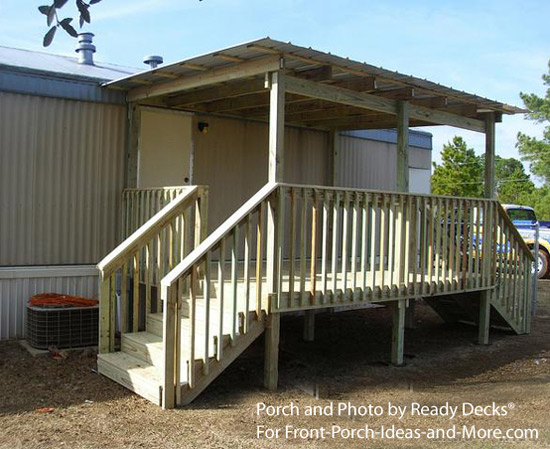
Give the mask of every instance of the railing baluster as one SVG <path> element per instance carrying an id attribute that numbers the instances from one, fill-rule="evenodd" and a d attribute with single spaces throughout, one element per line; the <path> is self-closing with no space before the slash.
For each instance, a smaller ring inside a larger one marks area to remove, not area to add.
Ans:
<path id="1" fill-rule="evenodd" d="M 338 276 L 337 272 L 338 250 L 339 235 L 338 231 L 339 225 L 339 208 L 340 196 L 338 192 L 333 192 L 333 213 L 332 246 L 332 259 L 331 264 L 332 286 L 332 301 L 337 303 L 338 297 Z"/>
<path id="2" fill-rule="evenodd" d="M 121 288 L 120 311 L 120 329 L 121 333 L 126 333 L 128 330 L 128 273 L 128 265 L 125 261 L 121 269 Z"/>
<path id="3" fill-rule="evenodd" d="M 372 199 L 372 203 L 371 236 L 371 242 L 370 265 L 371 287 L 373 298 L 376 293 L 376 249 L 377 247 L 376 242 L 380 240 L 376 238 L 376 234 L 377 228 L 381 229 L 377 223 L 377 210 L 379 211 L 380 198 L 378 194 L 373 194 Z"/>
<path id="4" fill-rule="evenodd" d="M 218 268 L 218 303 L 219 307 L 218 340 L 216 351 L 217 360 L 220 361 L 222 357 L 223 351 L 224 319 L 224 294 L 225 268 L 226 246 L 226 240 L 224 236 L 220 241 L 219 251 Z"/>
<path id="5" fill-rule="evenodd" d="M 238 296 L 238 258 L 239 228 L 237 224 L 233 230 L 232 246 L 231 251 L 231 279 L 232 301 L 231 315 L 232 320 L 231 333 L 232 346 L 236 343 L 237 331 L 237 318 Z"/>
<path id="6" fill-rule="evenodd" d="M 384 295 L 385 264 L 386 246 L 387 232 L 386 234 L 387 212 L 386 208 L 387 204 L 387 199 L 386 195 L 382 194 L 381 196 L 380 215 L 380 244 L 379 267 L 379 272 L 381 295 Z"/>
<path id="7" fill-rule="evenodd" d="M 357 283 L 357 258 L 358 240 L 359 218 L 359 193 L 355 193 L 354 196 L 352 223 L 351 256 L 351 263 L 350 268 L 352 276 L 352 292 L 351 299 L 352 301 L 356 299 Z"/>
<path id="8" fill-rule="evenodd" d="M 388 235 L 387 239 L 388 255 L 387 262 L 389 283 L 389 288 L 388 293 L 393 296 L 395 276 L 395 263 L 396 243 L 395 239 L 397 231 L 396 228 L 396 216 L 395 203 L 397 197 L 392 194 L 388 195 L 388 214 L 387 218 L 388 222 Z"/>
<path id="9" fill-rule="evenodd" d="M 210 363 L 210 319 L 211 297 L 211 252 L 208 252 L 205 259 L 204 266 L 204 286 L 203 288 L 204 296 L 204 360 L 203 371 L 204 375 L 208 375 Z M 217 343 L 221 346 L 222 341 Z"/>
<path id="10" fill-rule="evenodd" d="M 294 286 L 295 278 L 295 253 L 296 231 L 296 210 L 297 206 L 296 195 L 296 188 L 290 188 L 290 206 L 289 251 L 289 275 L 288 273 L 289 281 L 289 304 L 293 304 L 294 298 L 295 284 Z"/>
<path id="11" fill-rule="evenodd" d="M 307 245 L 306 241 L 307 237 L 307 203 L 306 190 L 302 188 L 301 207 L 300 232 L 300 276 L 299 303 L 302 307 L 306 305 L 306 292 L 305 288 L 306 282 L 306 259 Z"/>
<path id="12" fill-rule="evenodd" d="M 317 224 L 318 218 L 318 200 L 319 202 L 317 191 L 313 189 L 312 196 L 311 237 L 311 261 L 310 278 L 311 304 L 316 305 L 317 265 L 318 234 Z"/>
<path id="13" fill-rule="evenodd" d="M 449 263 L 448 232 L 449 201 L 448 199 L 442 199 L 442 210 L 441 225 L 440 225 L 442 236 L 442 245 L 441 266 L 443 287 L 443 291 L 448 291 L 449 289 L 448 283 L 449 269 Z"/>
<path id="14" fill-rule="evenodd" d="M 369 207 L 369 197 L 367 193 L 363 193 L 362 198 L 362 206 L 361 211 L 362 217 L 361 221 L 362 226 L 361 239 L 361 267 L 362 291 L 361 300 L 365 301 L 367 297 L 367 276 L 369 251 L 369 216 L 370 212 Z"/>
<path id="15" fill-rule="evenodd" d="M 133 282 L 133 311 L 132 332 L 138 332 L 139 328 L 139 284 L 140 286 L 139 279 L 140 260 L 139 251 L 134 255 Z"/>
<path id="16" fill-rule="evenodd" d="M 257 245 L 256 268 L 256 318 L 259 320 L 261 316 L 262 306 L 262 293 L 263 275 L 262 277 L 263 269 L 263 252 L 265 241 L 264 234 L 265 212 L 265 202 L 261 202 L 258 212 L 257 233 Z"/>
<path id="17" fill-rule="evenodd" d="M 328 240 L 329 228 L 329 212 L 330 204 L 328 194 L 326 191 L 323 194 L 323 204 L 322 227 L 322 261 L 321 272 L 322 294 L 322 304 L 325 304 L 328 298 L 327 297 L 328 280 L 327 273 L 328 258 L 329 244 Z"/>
<path id="18" fill-rule="evenodd" d="M 250 277 L 251 239 L 252 241 L 251 230 L 250 215 L 245 219 L 244 230 L 244 261 L 243 273 L 244 277 L 245 299 L 244 333 L 248 332 L 249 327 L 250 307 Z"/>
<path id="19" fill-rule="evenodd" d="M 189 340 L 188 345 L 189 351 L 188 374 L 188 382 L 189 388 L 194 388 L 195 384 L 195 352 L 196 330 L 196 305 L 199 292 L 198 271 L 198 267 L 191 270 L 190 294 L 189 305 Z"/>

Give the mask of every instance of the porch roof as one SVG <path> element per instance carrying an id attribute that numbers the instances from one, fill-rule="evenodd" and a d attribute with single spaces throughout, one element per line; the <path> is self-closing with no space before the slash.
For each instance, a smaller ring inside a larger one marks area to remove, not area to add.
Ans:
<path id="1" fill-rule="evenodd" d="M 414 109 L 409 126 L 448 124 L 483 132 L 482 124 L 486 113 L 495 112 L 498 122 L 502 114 L 525 113 L 523 109 L 445 86 L 434 82 L 315 50 L 268 38 L 264 38 L 137 73 L 103 84 L 108 87 L 128 90 L 128 100 L 185 110 L 262 120 L 267 120 L 269 113 L 269 94 L 264 82 L 264 72 L 278 70 L 282 61 L 291 82 L 286 91 L 286 123 L 323 129 L 359 129 L 395 127 L 395 105 L 398 100 L 408 100 Z M 321 92 L 315 91 L 315 86 L 322 86 Z M 374 105 L 372 110 L 366 108 L 370 104 Z"/>

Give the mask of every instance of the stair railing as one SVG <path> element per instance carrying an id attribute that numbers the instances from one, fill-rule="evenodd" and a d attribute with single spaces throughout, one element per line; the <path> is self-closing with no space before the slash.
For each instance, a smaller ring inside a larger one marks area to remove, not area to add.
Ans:
<path id="1" fill-rule="evenodd" d="M 496 286 L 491 295 L 491 303 L 502 315 L 507 317 L 509 323 L 517 333 L 529 333 L 531 324 L 531 313 L 533 289 L 532 277 L 536 276 L 535 271 L 533 254 L 501 205 L 496 202 L 496 219 L 493 238 L 496 249 L 491 260 L 497 279 Z"/>
<path id="2" fill-rule="evenodd" d="M 229 334 L 231 343 L 235 344 L 237 337 L 246 333 L 251 325 L 251 312 L 255 312 L 256 319 L 260 319 L 267 306 L 264 301 L 265 293 L 261 290 L 264 279 L 264 250 L 275 247 L 266 243 L 267 233 L 266 212 L 274 211 L 278 184 L 270 183 L 263 187 L 185 258 L 161 281 L 161 296 L 164 302 L 164 328 L 163 337 L 165 364 L 163 374 L 163 408 L 171 408 L 178 401 L 181 390 L 182 378 L 187 378 L 187 388 L 195 388 L 197 371 L 196 360 L 202 358 L 202 370 L 205 375 L 209 373 L 211 340 L 215 340 L 215 359 L 222 360 L 224 336 Z M 181 348 L 181 317 L 186 306 L 189 320 L 188 340 L 183 343 L 188 350 L 187 354 L 188 362 L 184 367 L 188 373 L 182 373 Z M 204 352 L 199 354 L 196 348 L 197 334 L 204 338 Z M 197 309 L 197 301 L 201 297 L 203 301 L 202 311 Z M 215 312 L 211 306 L 215 299 L 219 309 Z M 268 262 L 267 272 L 274 272 L 274 267 Z M 269 253 L 266 259 L 274 260 Z"/>
<path id="3" fill-rule="evenodd" d="M 148 220 L 165 206 L 176 198 L 176 196 L 183 192 L 193 188 L 192 186 L 171 186 L 169 187 L 141 188 L 128 188 L 123 190 L 122 197 L 122 224 L 121 228 L 122 234 L 122 240 L 127 238 Z"/>
<path id="4" fill-rule="evenodd" d="M 147 314 L 159 308 L 159 288 L 161 279 L 204 239 L 206 232 L 208 196 L 208 188 L 201 186 L 191 186 L 185 188 L 155 214 L 141 225 L 97 265 L 100 272 L 100 320 L 99 353 L 115 352 L 116 333 L 136 332 L 143 329 Z M 132 207 L 138 217 L 141 213 L 138 204 L 143 208 L 146 202 L 140 202 Z M 147 212 L 151 213 L 154 209 L 150 208 Z M 138 195 L 135 189 L 132 194 Z"/>

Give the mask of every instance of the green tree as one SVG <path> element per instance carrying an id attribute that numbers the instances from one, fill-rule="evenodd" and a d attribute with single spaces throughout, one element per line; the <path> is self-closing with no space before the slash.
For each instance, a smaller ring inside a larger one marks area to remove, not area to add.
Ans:
<path id="1" fill-rule="evenodd" d="M 523 133 L 519 132 L 516 145 L 523 160 L 528 161 L 530 165 L 530 171 L 536 176 L 543 180 L 546 185 L 550 185 L 550 126 L 546 126 L 542 139 L 538 139 L 528 136 Z M 527 118 L 538 123 L 550 122 L 550 61 L 549 63 L 549 73 L 542 76 L 543 82 L 547 88 L 545 97 L 543 98 L 533 93 L 529 94 L 521 92 L 520 96 L 529 112 Z"/>
<path id="2" fill-rule="evenodd" d="M 460 136 L 455 136 L 452 141 L 443 146 L 441 154 L 442 164 L 433 163 L 434 168 L 431 180 L 432 186 L 432 193 L 440 195 L 444 195 L 474 197 L 481 197 L 483 190 L 483 167 L 481 159 L 475 153 L 473 149 L 467 147 L 466 143 Z"/>
<path id="3" fill-rule="evenodd" d="M 495 185 L 498 200 L 502 203 L 509 203 L 522 204 L 530 200 L 530 197 L 535 187 L 529 176 L 525 171 L 524 167 L 520 160 L 513 158 L 504 158 L 497 155 L 495 158 Z"/>

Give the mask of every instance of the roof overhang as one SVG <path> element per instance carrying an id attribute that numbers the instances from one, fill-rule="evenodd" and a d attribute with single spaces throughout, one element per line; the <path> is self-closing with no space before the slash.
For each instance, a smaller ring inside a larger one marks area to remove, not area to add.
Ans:
<path id="1" fill-rule="evenodd" d="M 269 113 L 269 97 L 265 74 L 279 70 L 285 70 L 286 108 L 285 123 L 315 128 L 344 130 L 394 127 L 398 101 L 407 100 L 410 104 L 410 126 L 420 126 L 444 124 L 483 132 L 486 114 L 494 113 L 498 122 L 503 114 L 525 113 L 523 109 L 443 86 L 433 82 L 311 49 L 265 38 L 162 66 L 106 83 L 107 87 L 127 90 L 128 101 L 205 113 L 260 120 L 267 120 Z"/>

